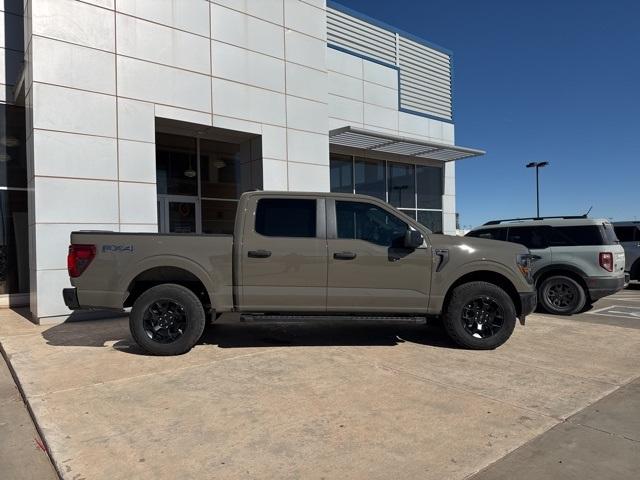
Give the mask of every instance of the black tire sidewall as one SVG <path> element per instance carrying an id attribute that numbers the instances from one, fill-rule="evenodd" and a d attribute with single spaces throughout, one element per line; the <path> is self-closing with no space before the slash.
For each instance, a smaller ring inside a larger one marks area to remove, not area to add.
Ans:
<path id="1" fill-rule="evenodd" d="M 586 295 L 581 285 L 576 281 L 568 276 L 560 275 L 554 275 L 543 280 L 538 289 L 539 301 L 544 310 L 548 313 L 558 315 L 569 315 L 580 312 L 584 307 L 586 303 Z M 572 286 L 576 290 L 577 296 L 570 309 L 560 310 L 547 300 L 545 292 L 551 285 L 559 282 L 566 283 Z"/>
<path id="2" fill-rule="evenodd" d="M 466 283 L 455 288 L 447 305 L 443 318 L 443 324 L 450 338 L 457 344 L 465 348 L 481 350 L 494 349 L 506 342 L 512 334 L 515 327 L 517 315 L 513 301 L 509 295 L 501 288 L 491 283 L 478 281 Z M 504 325 L 498 333 L 490 337 L 482 339 L 474 337 L 464 327 L 462 317 L 462 308 L 470 301 L 479 296 L 487 296 L 491 298 L 502 307 L 504 314 Z"/>
<path id="3" fill-rule="evenodd" d="M 188 352 L 199 340 L 204 330 L 205 324 L 205 315 L 202 303 L 192 291 L 180 285 L 172 284 L 163 284 L 151 288 L 138 297 L 133 306 L 129 317 L 130 331 L 137 344 L 147 352 L 154 355 L 178 355 Z M 184 334 L 174 342 L 165 344 L 156 342 L 150 338 L 144 330 L 143 321 L 144 313 L 151 304 L 160 299 L 168 299 L 181 305 L 185 311 L 187 325 Z"/>

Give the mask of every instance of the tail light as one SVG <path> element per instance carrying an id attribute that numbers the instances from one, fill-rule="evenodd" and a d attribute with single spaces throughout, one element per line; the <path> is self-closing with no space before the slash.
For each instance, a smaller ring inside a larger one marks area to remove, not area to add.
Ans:
<path id="1" fill-rule="evenodd" d="M 610 252 L 601 252 L 599 255 L 599 263 L 601 267 L 609 272 L 613 272 L 613 268 L 614 264 L 613 259 L 613 254 Z"/>
<path id="2" fill-rule="evenodd" d="M 95 245 L 72 244 L 69 247 L 67 262 L 69 276 L 73 278 L 79 277 L 89 265 L 96 255 L 96 249 Z"/>

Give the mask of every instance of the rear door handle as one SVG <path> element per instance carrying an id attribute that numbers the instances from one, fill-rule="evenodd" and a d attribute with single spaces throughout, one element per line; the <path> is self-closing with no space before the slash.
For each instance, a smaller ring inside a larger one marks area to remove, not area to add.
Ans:
<path id="1" fill-rule="evenodd" d="M 337 252 L 333 254 L 334 259 L 345 260 L 351 260 L 355 259 L 357 255 L 355 253 L 351 252 Z"/>
<path id="2" fill-rule="evenodd" d="M 272 252 L 267 250 L 251 250 L 253 251 L 248 251 L 248 257 L 253 258 L 266 258 L 270 257 Z"/>

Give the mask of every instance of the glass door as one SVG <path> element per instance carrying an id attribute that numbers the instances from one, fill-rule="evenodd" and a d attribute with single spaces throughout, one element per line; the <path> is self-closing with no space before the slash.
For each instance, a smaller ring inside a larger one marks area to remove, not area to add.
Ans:
<path id="1" fill-rule="evenodd" d="M 197 197 L 162 195 L 158 195 L 158 211 L 159 233 L 185 233 L 198 234 L 202 233 L 199 202 Z"/>

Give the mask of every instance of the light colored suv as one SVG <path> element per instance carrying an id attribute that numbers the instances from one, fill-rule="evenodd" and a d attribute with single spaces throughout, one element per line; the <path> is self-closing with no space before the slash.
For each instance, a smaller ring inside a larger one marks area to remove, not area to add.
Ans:
<path id="1" fill-rule="evenodd" d="M 577 217 L 554 217 L 499 220 L 491 221 L 469 232 L 468 236 L 519 243 L 529 248 L 532 253 L 540 258 L 534 262 L 533 273 L 538 295 L 538 304 L 549 313 L 567 315 L 582 311 L 586 305 L 620 290 L 625 286 L 625 253 L 616 236 L 612 224 L 606 219 L 591 219 L 584 216 Z"/>
<path id="2" fill-rule="evenodd" d="M 635 280 L 640 281 L 640 221 L 629 221 L 627 222 L 616 222 L 613 224 L 616 235 L 625 251 L 625 270 L 630 276 L 630 280 Z"/>

